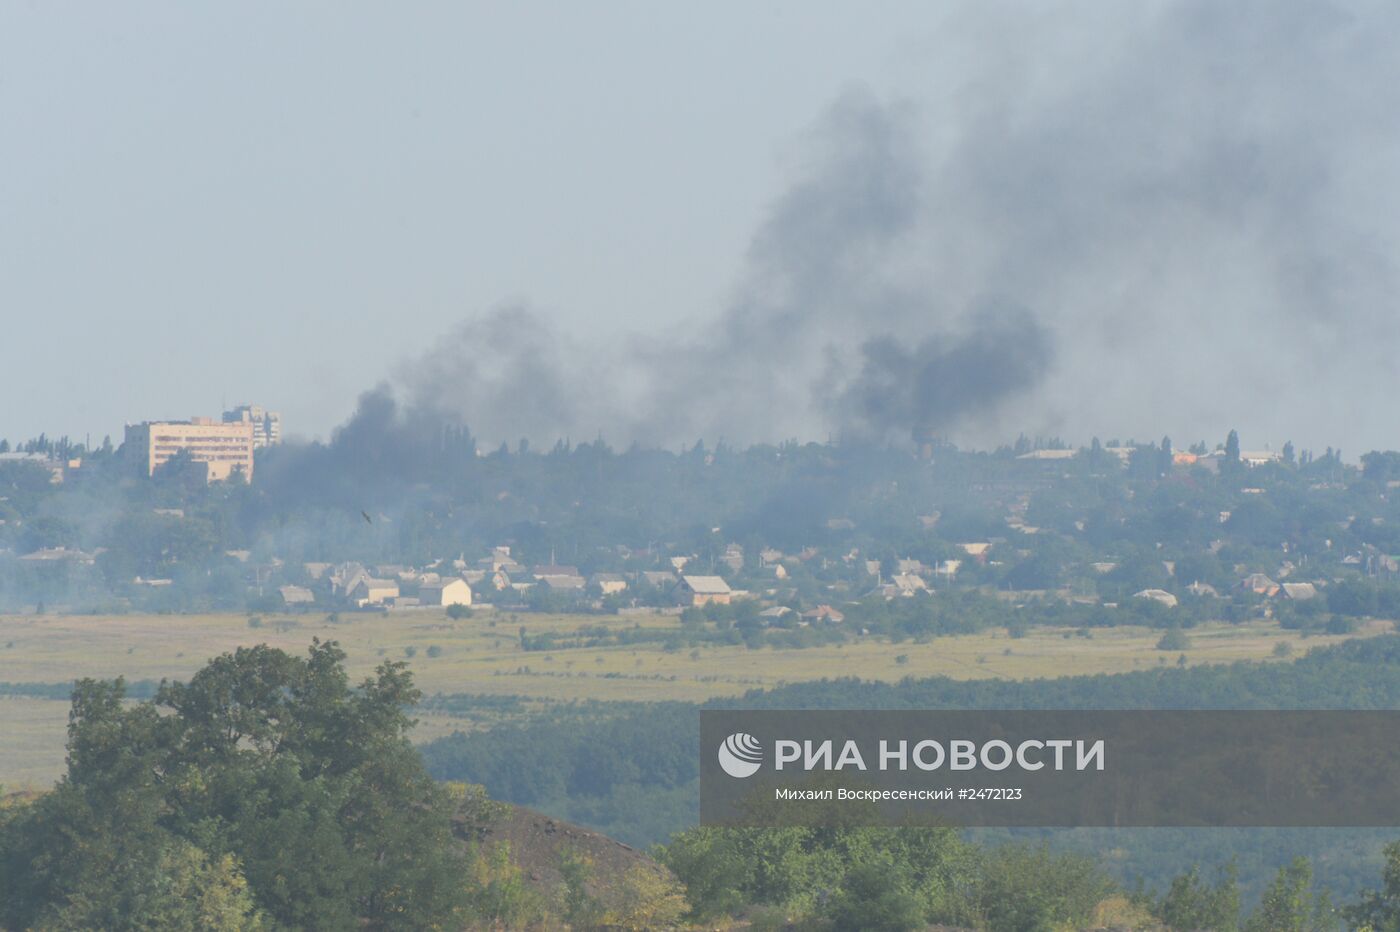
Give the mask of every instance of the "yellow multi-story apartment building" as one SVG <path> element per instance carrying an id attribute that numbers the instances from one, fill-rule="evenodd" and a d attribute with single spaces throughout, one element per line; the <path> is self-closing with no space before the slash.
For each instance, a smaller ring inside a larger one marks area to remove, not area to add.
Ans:
<path id="1" fill-rule="evenodd" d="M 244 479 L 251 482 L 254 468 L 255 426 L 251 421 L 220 423 L 211 418 L 194 417 L 187 421 L 155 421 L 125 426 L 125 450 L 148 476 L 179 453 L 186 452 L 193 462 L 204 464 L 206 482 L 227 480 L 236 471 L 241 471 Z"/>

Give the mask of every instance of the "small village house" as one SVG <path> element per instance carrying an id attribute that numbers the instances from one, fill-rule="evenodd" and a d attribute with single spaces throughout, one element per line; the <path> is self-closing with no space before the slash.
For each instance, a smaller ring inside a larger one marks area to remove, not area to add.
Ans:
<path id="1" fill-rule="evenodd" d="M 473 601 L 473 593 L 471 587 L 464 579 L 454 578 L 437 582 L 427 583 L 420 586 L 418 592 L 419 605 L 450 606 L 454 605 L 471 606 Z"/>
<path id="2" fill-rule="evenodd" d="M 718 576 L 682 575 L 674 591 L 675 599 L 679 604 L 694 607 L 699 607 L 709 604 L 726 605 L 731 603 L 732 592 L 727 583 Z"/>

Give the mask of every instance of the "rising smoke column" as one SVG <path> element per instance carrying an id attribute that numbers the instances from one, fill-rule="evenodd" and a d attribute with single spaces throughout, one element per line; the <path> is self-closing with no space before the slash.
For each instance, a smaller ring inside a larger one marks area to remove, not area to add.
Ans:
<path id="1" fill-rule="evenodd" d="M 937 300 L 935 289 L 907 281 L 894 266 L 921 223 L 923 172 L 907 106 L 883 104 L 864 91 L 844 94 L 803 139 L 807 161 L 755 233 L 733 299 L 715 318 L 656 333 L 633 334 L 616 347 L 585 344 L 562 333 L 528 307 L 512 305 L 469 320 L 401 373 L 412 409 L 463 422 L 492 442 L 523 436 L 546 443 L 563 436 L 668 445 L 703 438 L 754 442 L 823 432 L 906 441 L 933 426 L 951 426 L 967 413 L 987 410 L 1035 384 L 1048 370 L 1052 339 L 1028 311 L 971 313 Z"/>
<path id="2" fill-rule="evenodd" d="M 861 345 L 858 375 L 842 386 L 831 404 L 834 415 L 854 438 L 886 439 L 907 434 L 920 441 L 936 438 L 964 417 L 991 410 L 1007 400 L 1033 388 L 1047 373 L 1052 355 L 1051 337 L 1025 308 L 991 306 L 969 315 L 967 331 L 926 338 L 911 346 L 889 335 L 870 338 Z"/>
<path id="3" fill-rule="evenodd" d="M 519 309 L 465 323 L 443 348 L 412 364 L 401 382 L 410 404 L 470 424 L 485 441 L 604 436 L 613 443 L 675 444 L 703 437 L 739 442 L 836 436 L 900 439 L 936 432 L 977 444 L 1021 433 L 1219 438 L 1238 420 L 1252 435 L 1318 446 L 1336 442 L 1335 398 L 1382 396 L 1400 389 L 1396 256 L 1400 248 L 1400 117 L 1389 89 L 1400 84 L 1400 59 L 1389 46 L 1400 12 L 1388 5 L 1193 2 L 1027 8 L 980 3 L 953 9 L 924 44 L 926 66 L 893 101 L 856 88 L 838 98 L 800 141 L 801 157 L 752 238 L 729 301 L 710 319 L 650 327 L 609 342 L 584 343 L 556 330 L 545 316 Z M 1362 406 L 1351 413 L 1348 444 L 1394 445 L 1385 406 Z"/>

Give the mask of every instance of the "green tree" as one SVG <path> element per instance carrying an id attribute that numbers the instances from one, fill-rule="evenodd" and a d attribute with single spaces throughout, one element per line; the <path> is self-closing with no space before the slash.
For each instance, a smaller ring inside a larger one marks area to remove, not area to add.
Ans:
<path id="1" fill-rule="evenodd" d="M 1224 461 L 1233 464 L 1238 465 L 1240 461 L 1240 445 L 1237 430 L 1231 429 L 1228 434 L 1224 447 Z"/>
<path id="2" fill-rule="evenodd" d="M 403 663 L 386 663 L 357 688 L 350 687 L 338 646 L 317 641 L 304 660 L 263 645 L 216 657 L 187 683 L 163 684 L 153 701 L 127 706 L 123 682 L 81 681 L 74 690 L 68 742 L 68 772 L 59 785 L 0 831 L 0 924 L 23 929 L 72 909 L 84 915 L 139 916 L 150 908 L 144 891 L 167 875 L 215 889 L 218 876 L 229 890 L 245 881 L 253 902 L 275 925 L 309 929 L 433 927 L 457 915 L 465 897 L 463 860 L 451 832 L 452 801 L 427 775 L 406 736 L 411 724 L 405 710 L 420 698 Z M 104 920 L 96 927 L 119 928 Z"/>
<path id="3" fill-rule="evenodd" d="M 1356 904 L 1343 910 L 1344 915 L 1356 928 L 1368 928 L 1373 932 L 1400 932 L 1400 842 L 1392 842 L 1384 848 L 1385 864 L 1383 870 L 1381 890 L 1365 892 Z"/>
<path id="4" fill-rule="evenodd" d="M 858 862 L 849 867 L 826 910 L 834 929 L 853 932 L 899 932 L 921 928 L 926 925 L 925 910 L 905 866 L 885 855 Z"/>
<path id="5" fill-rule="evenodd" d="M 1240 912 L 1240 897 L 1235 868 L 1231 865 L 1213 887 L 1202 880 L 1196 867 L 1173 879 L 1168 890 L 1154 912 L 1170 928 L 1179 932 L 1196 932 L 1200 930 L 1213 930 L 1217 932 L 1232 932 L 1238 927 Z"/>
<path id="6" fill-rule="evenodd" d="M 1190 638 L 1178 627 L 1173 626 L 1166 631 L 1157 642 L 1156 649 L 1160 650 L 1177 652 L 1190 649 Z"/>
<path id="7" fill-rule="evenodd" d="M 1315 892 L 1312 888 L 1313 874 L 1311 865 L 1307 858 L 1299 857 L 1280 869 L 1275 878 L 1265 890 L 1259 905 L 1246 924 L 1246 932 L 1327 932 L 1341 927 L 1340 922 L 1325 893 Z"/>
<path id="8" fill-rule="evenodd" d="M 170 930 L 225 932 L 250 932 L 266 928 L 263 916 L 257 910 L 247 884 L 231 854 L 213 861 L 202 851 L 187 842 L 173 840 L 148 856 L 120 861 L 110 871 L 85 873 L 62 907 L 43 916 L 36 925 L 40 929 Z"/>
<path id="9" fill-rule="evenodd" d="M 1220 464 L 1220 474 L 1227 479 L 1236 479 L 1242 474 L 1244 467 L 1240 457 L 1240 446 L 1237 431 L 1232 429 L 1227 436 L 1224 448 L 1224 454 Z"/>
<path id="10" fill-rule="evenodd" d="M 1400 478 L 1400 452 L 1394 451 L 1370 451 L 1361 457 L 1364 478 L 1373 482 L 1384 483 L 1396 478 Z"/>
<path id="11" fill-rule="evenodd" d="M 949 829 L 905 829 L 784 827 L 759 829 L 698 828 L 679 833 L 662 852 L 662 860 L 685 886 L 694 919 L 734 913 L 749 906 L 776 906 L 808 919 L 825 918 L 844 928 L 871 928 L 872 917 L 879 914 L 884 928 L 909 928 L 908 922 L 954 921 L 970 914 L 962 892 L 970 881 L 971 849 Z M 863 914 L 867 917 L 863 926 L 856 919 Z"/>
<path id="12" fill-rule="evenodd" d="M 1095 907 L 1113 890 L 1113 885 L 1091 859 L 1074 855 L 1052 853 L 1045 847 L 1007 845 L 987 853 L 976 882 L 976 909 L 989 928 L 1015 930 L 1019 932 L 1048 932 L 1060 928 L 1087 928 Z"/>

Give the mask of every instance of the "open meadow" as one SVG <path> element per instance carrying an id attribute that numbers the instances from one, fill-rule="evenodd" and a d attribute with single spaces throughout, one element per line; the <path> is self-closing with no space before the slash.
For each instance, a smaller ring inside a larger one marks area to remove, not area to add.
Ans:
<path id="1" fill-rule="evenodd" d="M 1190 646 L 1184 651 L 1157 650 L 1160 631 L 1135 627 L 1094 629 L 1087 638 L 1070 629 L 1036 628 L 1015 639 L 1004 629 L 900 643 L 870 638 L 796 650 L 708 644 L 666 649 L 656 640 L 641 644 L 522 649 L 520 634 L 570 636 L 582 629 L 681 629 L 676 617 L 548 615 L 477 610 L 471 618 L 452 621 L 441 610 L 289 615 L 46 615 L 0 616 L 0 685 L 0 736 L 0 785 L 43 785 L 62 770 L 67 701 L 25 695 L 15 684 L 63 684 L 81 677 L 125 677 L 129 682 L 187 678 L 214 655 L 260 642 L 300 653 L 315 637 L 340 643 L 353 677 L 367 676 L 384 660 L 407 660 L 424 693 L 519 697 L 521 702 L 472 714 L 421 713 L 416 738 L 426 740 L 560 702 L 579 700 L 621 701 L 702 700 L 813 679 L 843 677 L 893 681 L 908 677 L 997 678 L 1020 679 L 1125 672 L 1180 662 L 1195 664 L 1296 657 L 1311 647 L 1392 630 L 1390 622 L 1371 622 L 1349 636 L 1303 635 L 1268 622 L 1200 625 L 1189 632 Z"/>

